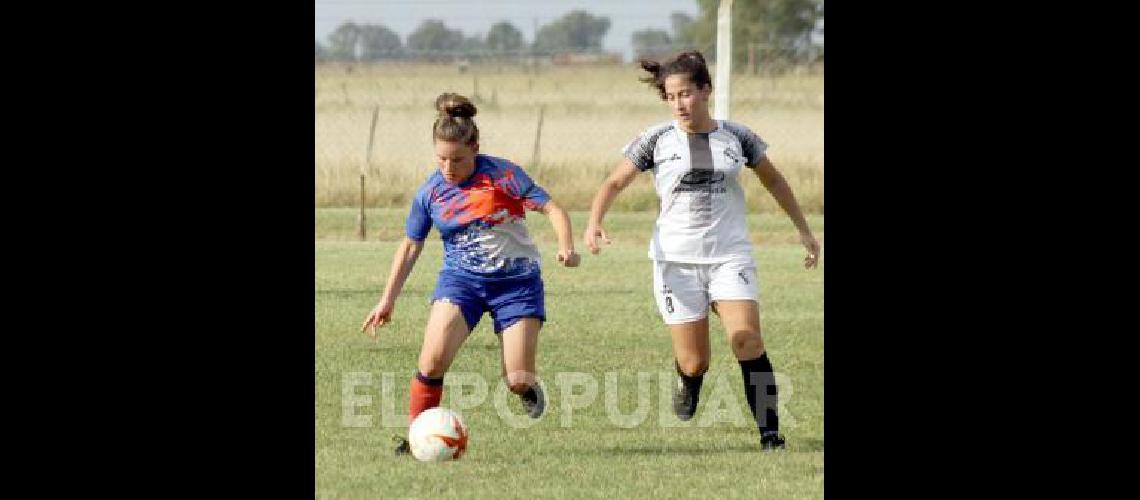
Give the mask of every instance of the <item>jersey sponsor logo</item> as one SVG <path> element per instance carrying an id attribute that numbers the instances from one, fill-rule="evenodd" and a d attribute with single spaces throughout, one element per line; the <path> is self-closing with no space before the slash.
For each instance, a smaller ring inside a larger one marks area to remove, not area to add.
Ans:
<path id="1" fill-rule="evenodd" d="M 710 170 L 691 170 L 679 181 L 683 184 L 696 185 L 702 185 L 718 183 L 723 183 L 725 175 L 723 172 L 718 172 Z"/>
<path id="2" fill-rule="evenodd" d="M 738 273 L 738 276 L 743 283 L 745 284 L 749 284 L 749 279 L 748 281 L 747 277 L 743 271 L 742 271 Z"/>
<path id="3" fill-rule="evenodd" d="M 679 181 L 678 186 L 674 189 L 673 193 L 684 192 L 697 192 L 720 193 L 726 192 L 725 183 L 725 173 L 712 170 L 699 169 L 687 172 Z"/>
<path id="4" fill-rule="evenodd" d="M 673 155 L 667 158 L 663 158 L 659 160 L 655 161 L 655 165 L 661 165 L 667 162 L 675 160 L 680 160 L 681 158 L 682 157 L 678 154 L 674 153 Z"/>

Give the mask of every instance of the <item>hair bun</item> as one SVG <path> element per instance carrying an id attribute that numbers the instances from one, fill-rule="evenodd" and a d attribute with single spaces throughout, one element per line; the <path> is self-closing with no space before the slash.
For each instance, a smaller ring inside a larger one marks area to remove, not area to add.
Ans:
<path id="1" fill-rule="evenodd" d="M 455 93 L 445 93 L 436 98 L 436 107 L 441 116 L 446 116 L 455 118 L 460 117 L 468 118 L 473 117 L 477 114 L 477 108 L 470 100 L 463 96 Z"/>
<path id="2" fill-rule="evenodd" d="M 680 55 L 680 58 L 692 58 L 697 60 L 704 64 L 705 60 L 702 54 L 698 51 L 690 51 L 684 53 Z"/>

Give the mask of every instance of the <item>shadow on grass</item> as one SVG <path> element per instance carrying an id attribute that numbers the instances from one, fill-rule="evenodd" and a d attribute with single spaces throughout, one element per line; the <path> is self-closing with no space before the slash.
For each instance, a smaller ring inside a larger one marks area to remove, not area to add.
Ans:
<path id="1" fill-rule="evenodd" d="M 601 447 L 575 450 L 574 454 L 589 456 L 645 455 L 650 456 L 677 455 L 712 455 L 730 453 L 745 453 L 760 452 L 758 439 L 754 441 L 750 440 L 727 446 L 712 447 L 698 444 L 644 445 L 605 446 Z M 788 439 L 788 449 L 776 453 L 823 452 L 823 441 L 817 439 L 795 440 Z"/>
<path id="2" fill-rule="evenodd" d="M 817 452 L 824 452 L 824 440 L 817 438 L 805 438 L 803 439 L 797 439 L 793 442 L 790 438 L 788 441 L 788 447 L 794 451 Z"/>
<path id="3" fill-rule="evenodd" d="M 629 456 L 678 456 L 678 454 L 687 454 L 687 456 L 706 456 L 706 454 L 733 453 L 748 453 L 760 451 L 760 443 L 759 436 L 751 436 L 729 445 L 713 445 L 697 443 L 650 444 L 618 445 L 602 446 L 574 451 L 587 456 L 620 456 L 625 453 Z M 809 453 L 823 451 L 823 440 L 818 437 L 788 437 L 787 447 L 784 452 L 797 453 Z"/>

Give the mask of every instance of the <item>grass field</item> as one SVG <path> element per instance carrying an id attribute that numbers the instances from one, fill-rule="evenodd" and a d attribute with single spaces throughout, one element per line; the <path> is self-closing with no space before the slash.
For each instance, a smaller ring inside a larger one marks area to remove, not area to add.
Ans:
<path id="1" fill-rule="evenodd" d="M 454 463 L 426 464 L 391 455 L 391 435 L 405 433 L 408 381 L 415 368 L 430 296 L 440 264 L 442 247 L 434 230 L 397 304 L 394 320 L 375 343 L 359 332 L 359 326 L 381 292 L 406 212 L 402 208 L 369 210 L 369 242 L 356 242 L 354 209 L 316 209 L 315 256 L 316 493 L 318 498 L 598 498 L 714 496 L 718 498 L 821 498 L 823 494 L 823 268 L 808 271 L 801 266 L 804 253 L 786 216 L 774 212 L 750 216 L 761 284 L 763 336 L 781 381 L 782 429 L 788 439 L 787 451 L 758 453 L 758 433 L 751 424 L 716 410 L 746 409 L 740 372 L 718 322 L 712 321 L 713 358 L 696 417 L 687 426 L 677 426 L 659 376 L 672 370 L 669 336 L 654 307 L 646 244 L 655 214 L 615 212 L 606 219 L 615 243 L 598 256 L 584 255 L 580 268 L 568 269 L 554 265 L 555 246 L 548 219 L 528 212 L 528 224 L 544 255 L 548 320 L 540 335 L 538 371 L 548 389 L 547 413 L 530 428 L 516 428 L 496 408 L 493 395 L 501 389 L 498 344 L 485 316 L 458 355 L 448 377 L 486 380 L 490 391 L 484 403 L 461 410 L 472 432 L 466 457 Z M 597 398 L 589 405 L 560 390 L 558 376 L 572 373 L 597 381 Z M 648 417 L 628 429 L 615 424 L 605 402 L 608 395 L 623 415 L 633 413 L 647 394 Z M 472 386 L 445 391 L 444 407 L 472 394 Z M 816 236 L 823 242 L 823 216 L 808 217 Z M 576 245 L 585 221 L 585 213 L 573 212 Z M 359 427 L 344 424 L 353 413 L 372 421 Z M 516 397 L 506 398 L 510 412 L 523 413 Z M 371 401 L 345 411 L 345 402 L 369 397 Z M 372 383 L 353 387 L 349 382 L 370 377 Z M 607 388 L 606 374 L 620 382 Z M 568 402 L 583 406 L 566 411 Z M 638 373 L 649 378 L 639 386 Z"/>
<path id="2" fill-rule="evenodd" d="M 317 65 L 315 72 L 315 200 L 318 207 L 359 206 L 359 174 L 366 172 L 366 207 L 402 207 L 433 167 L 430 131 L 435 115 L 434 98 L 447 90 L 469 96 L 477 103 L 482 152 L 507 158 L 521 165 L 568 209 L 586 210 L 596 185 L 621 160 L 620 149 L 648 126 L 671 119 L 667 106 L 639 79 L 643 72 L 633 65 L 542 68 L 536 75 L 512 66 L 474 66 L 462 74 L 452 65 L 406 64 L 385 64 L 370 66 Z M 769 144 L 768 155 L 787 177 L 806 212 L 823 213 L 823 74 L 769 76 L 733 75 L 732 82 L 731 119 L 748 125 Z M 615 210 L 654 210 L 656 196 L 646 175 L 633 184 L 616 202 Z M 544 110 L 538 162 L 532 161 L 540 108 Z M 775 209 L 769 196 L 749 199 L 750 209 Z M 366 159 L 373 110 L 378 112 L 372 156 Z M 746 187 L 757 179 L 744 175 Z"/>

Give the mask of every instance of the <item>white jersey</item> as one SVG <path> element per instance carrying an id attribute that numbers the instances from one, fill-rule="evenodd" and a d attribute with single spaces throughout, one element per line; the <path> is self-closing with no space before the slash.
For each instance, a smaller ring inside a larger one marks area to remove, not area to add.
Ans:
<path id="1" fill-rule="evenodd" d="M 686 133 L 673 121 L 652 126 L 623 148 L 622 153 L 641 171 L 653 171 L 656 190 L 660 200 L 659 213 L 649 247 L 649 257 L 654 260 L 706 264 L 751 258 L 751 245 L 747 223 L 744 194 L 739 181 L 742 166 L 755 167 L 764 158 L 767 146 L 757 135 L 745 126 L 731 121 L 715 120 L 716 128 L 708 133 Z"/>

